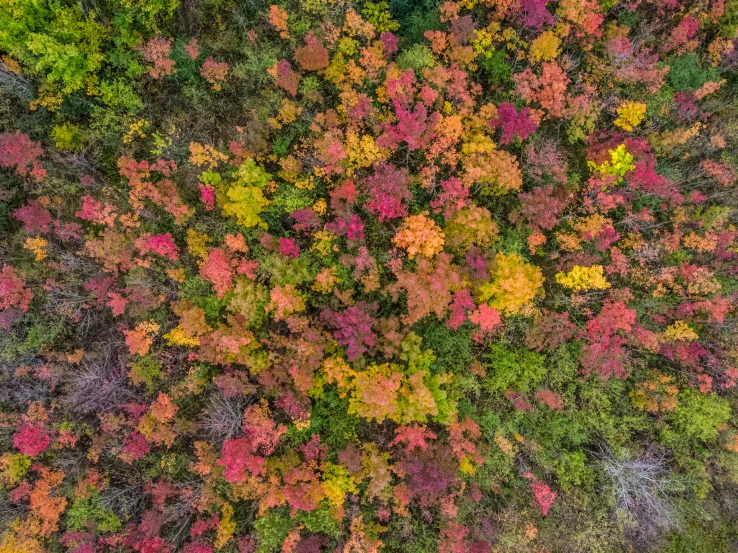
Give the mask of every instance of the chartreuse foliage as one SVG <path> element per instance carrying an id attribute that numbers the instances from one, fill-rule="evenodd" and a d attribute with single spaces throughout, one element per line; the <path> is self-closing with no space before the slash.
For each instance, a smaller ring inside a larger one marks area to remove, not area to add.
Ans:
<path id="1" fill-rule="evenodd" d="M 121 521 L 111 511 L 104 509 L 100 503 L 100 498 L 98 492 L 94 492 L 88 497 L 79 499 L 72 504 L 67 511 L 67 526 L 72 530 L 86 530 L 91 524 L 98 532 L 114 532 L 119 530 L 122 525 Z"/>
<path id="2" fill-rule="evenodd" d="M 204 179 L 207 184 L 218 184 L 219 193 L 216 197 L 224 215 L 235 218 L 240 226 L 247 227 L 260 226 L 266 228 L 266 224 L 259 216 L 270 202 L 264 196 L 262 190 L 267 184 L 271 176 L 255 163 L 253 159 L 248 158 L 238 168 L 235 174 L 235 181 L 230 184 L 223 183 L 218 175 L 208 176 Z"/>
<path id="3" fill-rule="evenodd" d="M 16 0 L 6 0 L 0 9 L 0 48 L 41 78 L 43 83 L 42 89 L 46 96 L 42 96 L 42 103 L 46 100 L 52 105 L 61 103 L 61 94 L 71 93 L 87 87 L 94 88 L 97 83 L 97 73 L 106 57 L 102 49 L 108 30 L 97 22 L 94 13 L 84 13 L 79 5 L 62 1 Z"/>
<path id="4" fill-rule="evenodd" d="M 611 0 L 415 1 L 282 0 L 273 2 L 148 0 L 0 0 L 0 553 L 336 553 L 690 552 L 729 553 L 738 541 L 738 510 L 733 507 L 738 478 L 738 225 L 737 74 L 736 3 L 704 0 L 615 3 Z"/>

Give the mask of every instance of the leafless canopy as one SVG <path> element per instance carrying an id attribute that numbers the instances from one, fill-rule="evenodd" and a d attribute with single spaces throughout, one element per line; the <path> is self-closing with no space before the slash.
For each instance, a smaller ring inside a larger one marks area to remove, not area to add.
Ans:
<path id="1" fill-rule="evenodd" d="M 625 522 L 627 531 L 635 539 L 650 539 L 679 526 L 676 508 L 668 495 L 680 484 L 673 479 L 669 470 L 668 460 L 665 454 L 650 448 L 638 456 L 617 455 L 607 448 L 600 453 L 606 477 L 610 480 L 616 499 L 617 516 Z"/>
<path id="2" fill-rule="evenodd" d="M 236 436 L 241 432 L 243 421 L 244 411 L 251 402 L 250 397 L 227 398 L 216 390 L 210 399 L 200 419 L 200 426 L 212 443 L 217 446 L 221 446 L 227 440 Z"/>
<path id="3" fill-rule="evenodd" d="M 110 348 L 91 359 L 83 361 L 81 368 L 71 375 L 67 387 L 66 402 L 70 409 L 80 414 L 106 413 L 132 400 L 135 395 L 134 391 L 129 387 L 125 361 L 125 357 L 118 349 Z"/>

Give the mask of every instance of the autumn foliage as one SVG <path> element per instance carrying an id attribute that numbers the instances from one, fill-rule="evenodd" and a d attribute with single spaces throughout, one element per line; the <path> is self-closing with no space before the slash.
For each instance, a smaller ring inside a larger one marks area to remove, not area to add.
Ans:
<path id="1" fill-rule="evenodd" d="M 738 144 L 736 129 L 738 50 L 736 6 L 729 1 L 464 0 L 439 2 L 311 0 L 268 2 L 101 1 L 97 2 L 0 1 L 0 553 L 427 553 L 733 551 L 738 540 L 738 394 Z"/>

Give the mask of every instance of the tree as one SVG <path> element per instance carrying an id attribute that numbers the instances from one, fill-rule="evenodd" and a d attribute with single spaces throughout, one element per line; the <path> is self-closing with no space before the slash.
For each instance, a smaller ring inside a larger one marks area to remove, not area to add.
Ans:
<path id="1" fill-rule="evenodd" d="M 452 292 L 462 288 L 462 279 L 457 267 L 452 262 L 452 258 L 449 254 L 441 253 L 435 261 L 431 261 L 423 257 L 419 258 L 414 272 L 396 271 L 397 281 L 386 288 L 394 299 L 399 298 L 399 294 L 404 291 L 407 295 L 408 314 L 402 316 L 403 322 L 407 325 L 411 325 L 431 314 L 435 314 L 438 319 L 442 319 L 446 314 L 452 298 Z"/>
<path id="2" fill-rule="evenodd" d="M 543 276 L 540 269 L 528 264 L 519 256 L 515 254 L 505 254 L 501 252 L 496 254 L 494 262 L 490 268 L 491 280 L 480 287 L 480 291 L 483 301 L 487 301 L 489 306 L 507 315 L 518 313 L 522 308 L 531 303 L 540 292 L 543 284 Z"/>
<path id="3" fill-rule="evenodd" d="M 8 168 L 15 167 L 15 173 L 22 177 L 31 176 L 37 181 L 41 181 L 47 175 L 46 171 L 37 159 L 43 155 L 43 150 L 38 142 L 34 142 L 26 135 L 17 131 L 13 134 L 6 133 L 0 134 L 0 167 Z"/>
<path id="4" fill-rule="evenodd" d="M 391 165 L 382 165 L 375 165 L 373 175 L 366 179 L 365 186 L 368 192 L 368 199 L 366 206 L 371 212 L 378 216 L 380 221 L 384 222 L 391 219 L 407 216 L 407 202 L 413 197 L 408 187 L 412 183 L 407 170 L 399 170 Z"/>
<path id="5" fill-rule="evenodd" d="M 304 70 L 311 71 L 317 71 L 323 69 L 328 66 L 329 59 L 328 52 L 323 46 L 315 35 L 311 29 L 305 37 L 305 46 L 297 48 L 295 52 L 295 60 Z"/>
<path id="6" fill-rule="evenodd" d="M 273 451 L 280 439 L 288 430 L 282 425 L 277 425 L 270 417 L 270 412 L 267 403 L 263 402 L 247 408 L 244 414 L 243 431 L 243 437 L 226 441 L 223 447 L 222 454 L 217 464 L 225 468 L 223 475 L 227 482 L 243 482 L 247 477 L 249 473 L 256 476 L 264 474 L 264 455 L 268 455 Z"/>
<path id="7" fill-rule="evenodd" d="M 445 237 L 443 233 L 433 220 L 428 217 L 428 211 L 423 213 L 407 217 L 403 222 L 402 226 L 393 239 L 394 244 L 407 250 L 408 256 L 412 259 L 419 255 L 419 254 L 427 258 L 432 258 L 442 250 L 445 241 Z"/>

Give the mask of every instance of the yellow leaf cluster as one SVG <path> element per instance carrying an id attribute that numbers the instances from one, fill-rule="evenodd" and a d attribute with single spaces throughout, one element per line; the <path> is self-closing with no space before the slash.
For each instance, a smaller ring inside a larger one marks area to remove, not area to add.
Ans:
<path id="1" fill-rule="evenodd" d="M 214 544 L 216 549 L 219 549 L 225 546 L 231 539 L 236 527 L 236 522 L 233 518 L 234 510 L 231 504 L 227 503 L 221 508 L 221 517 L 217 529 L 217 536 Z"/>
<path id="2" fill-rule="evenodd" d="M 270 204 L 269 200 L 264 197 L 261 189 L 255 186 L 245 186 L 237 184 L 230 187 L 227 193 L 228 201 L 223 203 L 222 210 L 224 215 L 236 218 L 238 224 L 245 227 L 259 226 L 265 228 L 266 224 L 258 215 Z"/>
<path id="3" fill-rule="evenodd" d="M 212 240 L 207 234 L 199 232 L 193 229 L 188 229 L 186 239 L 188 250 L 192 255 L 199 258 L 204 261 L 208 258 L 207 244 L 211 242 Z"/>
<path id="4" fill-rule="evenodd" d="M 492 49 L 495 43 L 500 41 L 501 37 L 499 33 L 501 27 L 500 23 L 496 21 L 492 21 L 485 29 L 478 29 L 474 31 L 471 44 L 477 54 L 483 54 L 487 57 L 491 57 L 493 53 Z"/>
<path id="5" fill-rule="evenodd" d="M 324 494 L 328 500 L 338 507 L 342 506 L 347 493 L 356 493 L 358 490 L 355 479 L 351 476 L 346 468 L 341 465 L 339 465 L 328 462 L 322 476 L 323 480 L 322 485 Z"/>
<path id="6" fill-rule="evenodd" d="M 34 254 L 36 261 L 41 261 L 47 258 L 47 253 L 48 241 L 42 237 L 38 236 L 28 237 L 24 244 L 24 248 L 30 251 Z"/>
<path id="7" fill-rule="evenodd" d="M 444 229 L 447 237 L 447 243 L 451 251 L 467 251 L 474 243 L 482 248 L 487 248 L 497 241 L 499 234 L 499 227 L 492 219 L 489 210 L 483 207 L 469 206 L 454 213 L 447 223 Z"/>
<path id="8" fill-rule="evenodd" d="M 515 156 L 506 151 L 497 149 L 493 140 L 482 133 L 477 133 L 462 144 L 462 162 L 464 170 L 462 180 L 465 186 L 470 187 L 476 183 L 482 184 L 482 193 L 486 195 L 497 195 L 521 189 L 522 183 L 522 176 L 517 159 Z"/>
<path id="9" fill-rule="evenodd" d="M 312 207 L 316 214 L 320 216 L 325 214 L 327 210 L 327 203 L 324 198 L 320 198 L 319 200 L 315 202 Z"/>
<path id="10" fill-rule="evenodd" d="M 196 347 L 200 345 L 200 340 L 196 337 L 190 336 L 183 330 L 181 326 L 177 326 L 164 336 L 170 345 L 179 345 L 187 347 Z"/>
<path id="11" fill-rule="evenodd" d="M 357 133 L 349 131 L 346 135 L 346 141 L 344 148 L 347 155 L 348 166 L 348 175 L 352 174 L 355 169 L 369 167 L 382 158 L 381 152 L 375 144 L 374 138 L 370 134 L 365 134 L 361 136 Z"/>
<path id="12" fill-rule="evenodd" d="M 0 537 L 0 553 L 41 553 L 45 550 L 41 544 L 37 541 L 28 537 L 24 540 L 19 540 L 14 531 L 9 527 L 6 532 Z M 21 519 L 16 519 L 15 526 L 19 523 Z"/>
<path id="13" fill-rule="evenodd" d="M 545 61 L 550 61 L 557 57 L 560 52 L 561 39 L 552 31 L 549 30 L 544 32 L 532 41 L 529 53 L 530 60 L 535 63 L 542 60 Z"/>
<path id="14" fill-rule="evenodd" d="M 275 129 L 280 129 L 284 126 L 293 123 L 302 113 L 303 109 L 304 108 L 284 97 L 281 104 L 280 110 L 276 117 L 267 119 L 270 126 Z"/>
<path id="15" fill-rule="evenodd" d="M 517 254 L 506 254 L 500 251 L 496 255 L 494 265 L 491 269 L 491 281 L 482 285 L 480 289 L 482 300 L 487 301 L 490 306 L 507 315 L 519 313 L 525 306 L 529 305 L 541 290 L 544 280 L 541 269 L 527 263 Z"/>
<path id="16" fill-rule="evenodd" d="M 135 137 L 145 138 L 145 131 L 149 126 L 148 120 L 143 119 L 139 119 L 129 125 L 129 129 L 123 137 L 123 143 L 128 144 L 132 142 Z"/>
<path id="17" fill-rule="evenodd" d="M 689 127 L 678 127 L 672 130 L 666 130 L 660 133 L 653 133 L 648 139 L 650 144 L 657 153 L 669 151 L 675 147 L 684 145 L 693 138 L 697 137 L 700 133 L 704 126 L 704 123 L 697 121 Z"/>
<path id="18" fill-rule="evenodd" d="M 206 166 L 211 169 L 216 168 L 218 163 L 228 161 L 228 156 L 209 145 L 203 145 L 196 142 L 191 142 L 189 145 L 190 156 L 189 161 L 198 167 Z"/>
<path id="19" fill-rule="evenodd" d="M 692 342 L 698 340 L 699 338 L 698 334 L 683 320 L 678 320 L 668 327 L 664 332 L 663 336 L 666 341 L 681 341 Z"/>
<path id="20" fill-rule="evenodd" d="M 558 283 L 577 292 L 584 290 L 603 290 L 611 287 L 610 283 L 605 279 L 602 265 L 595 265 L 587 267 L 576 265 L 568 273 L 560 272 L 556 274 L 555 278 Z"/>
<path id="21" fill-rule="evenodd" d="M 613 221 L 609 218 L 605 217 L 598 213 L 596 213 L 579 220 L 572 225 L 579 234 L 581 239 L 586 239 L 588 234 L 591 238 L 600 233 L 605 227 L 613 227 Z"/>
<path id="22" fill-rule="evenodd" d="M 684 237 L 683 241 L 683 245 L 687 248 L 695 249 L 701 252 L 713 252 L 718 246 L 717 236 L 711 233 L 706 233 L 706 236 L 701 236 L 696 233 L 692 232 Z"/>
<path id="23" fill-rule="evenodd" d="M 620 105 L 617 111 L 618 118 L 613 122 L 617 126 L 627 131 L 631 131 L 642 122 L 645 117 L 647 107 L 645 103 L 632 101 L 626 101 Z"/>

